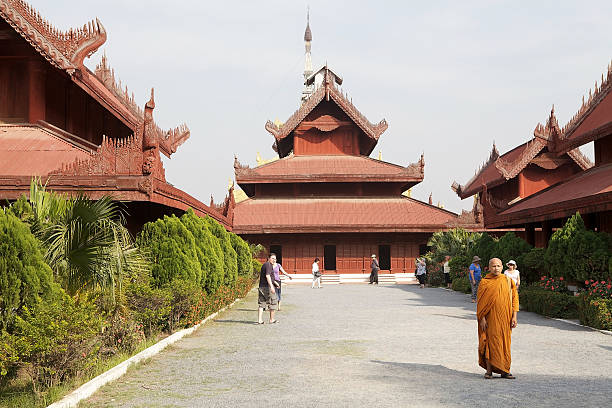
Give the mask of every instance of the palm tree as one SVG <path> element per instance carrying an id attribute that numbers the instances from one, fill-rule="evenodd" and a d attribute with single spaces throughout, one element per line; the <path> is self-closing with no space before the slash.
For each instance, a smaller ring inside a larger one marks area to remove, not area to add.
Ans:
<path id="1" fill-rule="evenodd" d="M 435 262 L 441 262 L 446 255 L 453 256 L 460 254 L 465 254 L 470 250 L 481 234 L 479 233 L 472 233 L 460 228 L 456 228 L 448 231 L 442 231 L 434 233 L 428 242 Z"/>
<path id="2" fill-rule="evenodd" d="M 125 226 L 124 211 L 107 195 L 98 200 L 91 200 L 82 193 L 74 197 L 70 197 L 50 192 L 36 180 L 32 180 L 30 191 L 30 203 L 32 207 L 32 230 L 42 243 L 45 250 L 45 259 L 53 270 L 56 277 L 71 295 L 78 295 L 82 290 L 99 288 L 108 291 L 114 303 L 116 289 L 121 290 L 121 283 L 126 273 L 137 273 L 145 271 L 148 265 Z"/>

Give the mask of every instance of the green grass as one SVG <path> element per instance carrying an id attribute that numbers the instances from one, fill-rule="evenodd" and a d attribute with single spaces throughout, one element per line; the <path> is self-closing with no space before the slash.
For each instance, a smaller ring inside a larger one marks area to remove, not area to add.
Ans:
<path id="1" fill-rule="evenodd" d="M 138 348 L 132 353 L 120 353 L 108 359 L 99 361 L 88 373 L 78 377 L 70 379 L 62 384 L 49 388 L 39 395 L 35 394 L 28 379 L 21 378 L 15 380 L 7 386 L 0 389 L 0 407 L 7 408 L 44 407 L 60 399 L 85 383 L 154 344 L 158 342 L 164 336 L 158 335 L 147 340 L 140 344 Z M 146 365 L 148 359 L 142 362 Z"/>

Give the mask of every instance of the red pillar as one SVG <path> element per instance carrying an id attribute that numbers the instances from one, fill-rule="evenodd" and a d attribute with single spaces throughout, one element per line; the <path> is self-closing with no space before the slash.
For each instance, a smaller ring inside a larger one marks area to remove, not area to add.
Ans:
<path id="1" fill-rule="evenodd" d="M 45 120 L 46 100 L 45 92 L 46 84 L 46 68 L 39 60 L 30 60 L 28 63 L 28 76 L 29 82 L 28 123 L 35 123 L 39 120 Z"/>
<path id="2" fill-rule="evenodd" d="M 542 226 L 542 231 L 544 242 L 544 247 L 546 248 L 552 235 L 552 225 L 551 221 L 543 221 Z"/>

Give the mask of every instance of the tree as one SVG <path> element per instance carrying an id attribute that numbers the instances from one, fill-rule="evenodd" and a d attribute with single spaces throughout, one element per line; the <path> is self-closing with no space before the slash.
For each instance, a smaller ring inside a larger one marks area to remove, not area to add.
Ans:
<path id="1" fill-rule="evenodd" d="M 252 263 L 251 261 L 253 257 L 249 246 L 247 242 L 237 235 L 233 233 L 229 233 L 231 243 L 233 248 L 236 252 L 237 258 L 238 276 L 252 276 Z"/>
<path id="2" fill-rule="evenodd" d="M 202 272 L 202 280 L 200 284 L 209 294 L 214 292 L 220 285 L 223 281 L 224 269 L 224 264 L 222 254 L 222 250 L 218 239 L 208 229 L 206 221 L 195 214 L 191 208 L 179 219 L 194 236 Z"/>
<path id="3" fill-rule="evenodd" d="M 442 262 L 447 255 L 452 257 L 466 254 L 474 245 L 481 236 L 481 233 L 472 233 L 460 228 L 456 228 L 448 231 L 440 231 L 433 234 L 428 243 L 431 248 L 432 257 L 431 257 L 432 261 L 437 263 Z"/>
<path id="4" fill-rule="evenodd" d="M 72 295 L 78 294 L 81 290 L 99 288 L 109 291 L 113 300 L 115 295 L 115 288 L 121 289 L 122 277 L 127 273 L 138 272 L 149 267 L 125 226 L 125 217 L 119 206 L 108 195 L 94 201 L 82 194 L 75 197 L 69 197 L 46 191 L 45 187 L 33 179 L 30 190 L 30 204 L 32 209 L 31 230 L 42 243 L 45 250 L 45 259 L 67 291 Z"/>
<path id="5" fill-rule="evenodd" d="M 597 233 L 593 231 L 587 230 L 580 214 L 576 213 L 566 223 L 562 228 L 556 231 L 552 236 L 545 254 L 545 264 L 552 276 L 563 277 L 581 282 L 587 279 L 607 279 L 611 277 L 608 265 L 611 249 L 610 238 L 604 233 Z"/>
<path id="6" fill-rule="evenodd" d="M 224 267 L 224 277 L 223 284 L 230 285 L 236 281 L 238 273 L 237 256 L 236 252 L 232 246 L 228 231 L 216 221 L 209 216 L 204 218 L 210 231 L 219 241 L 223 255 Z"/>
<path id="7" fill-rule="evenodd" d="M 137 240 L 138 244 L 146 250 L 150 258 L 151 264 L 151 273 L 154 286 L 159 288 L 177 278 L 194 282 L 201 282 L 202 272 L 194 236 L 176 216 L 172 215 L 145 224 Z"/>
<path id="8" fill-rule="evenodd" d="M 31 307 L 42 301 L 47 301 L 58 295 L 59 288 L 54 281 L 51 269 L 45 262 L 37 241 L 26 224 L 22 222 L 9 211 L 0 209 L 0 332 L 9 328 L 16 316 L 20 314 L 24 307 Z"/>

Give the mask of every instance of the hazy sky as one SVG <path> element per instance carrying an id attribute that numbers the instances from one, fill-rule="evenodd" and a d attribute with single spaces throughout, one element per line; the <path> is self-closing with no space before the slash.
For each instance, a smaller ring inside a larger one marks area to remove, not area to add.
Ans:
<path id="1" fill-rule="evenodd" d="M 273 157 L 272 136 L 263 128 L 267 119 L 285 121 L 299 106 L 304 58 L 303 38 L 307 4 L 311 8 L 312 55 L 315 68 L 327 61 L 344 79 L 343 87 L 360 111 L 374 124 L 384 117 L 390 124 L 372 155 L 376 158 L 380 149 L 384 160 L 403 165 L 417 161 L 423 151 L 426 157 L 425 180 L 413 189 L 413 196 L 426 201 L 430 193 L 448 209 L 471 208 L 472 200 L 460 201 L 449 187 L 454 179 L 464 184 L 488 156 L 494 140 L 502 153 L 530 139 L 536 123 L 545 121 L 553 103 L 561 126 L 579 109 L 582 98 L 606 70 L 612 56 L 612 2 L 608 1 L 319 1 L 214 1 L 107 0 L 103 1 L 31 0 L 31 4 L 60 29 L 79 26 L 98 16 L 109 34 L 106 44 L 85 63 L 93 69 L 105 49 L 111 65 L 142 106 L 148 98 L 150 87 L 155 87 L 156 105 L 154 115 L 159 125 L 167 129 L 185 121 L 191 129 L 191 138 L 165 164 L 167 180 L 208 204 L 211 192 L 220 202 L 233 175 L 233 155 L 253 167 L 257 151 L 265 158 Z"/>

